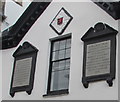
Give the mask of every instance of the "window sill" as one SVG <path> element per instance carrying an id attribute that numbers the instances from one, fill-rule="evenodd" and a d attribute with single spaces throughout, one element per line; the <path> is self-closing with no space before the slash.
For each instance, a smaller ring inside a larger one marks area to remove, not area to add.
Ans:
<path id="1" fill-rule="evenodd" d="M 61 91 L 57 91 L 51 92 L 47 94 L 43 95 L 43 97 L 49 97 L 54 96 L 65 95 L 69 94 L 68 90 L 59 90 Z"/>

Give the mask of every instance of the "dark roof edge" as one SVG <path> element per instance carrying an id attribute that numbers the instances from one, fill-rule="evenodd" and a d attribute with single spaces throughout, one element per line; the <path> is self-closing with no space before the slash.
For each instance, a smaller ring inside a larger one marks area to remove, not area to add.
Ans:
<path id="1" fill-rule="evenodd" d="M 95 2 L 95 0 L 92 0 L 92 1 L 106 12 L 116 20 L 120 19 L 120 1 L 114 2 Z"/>
<path id="2" fill-rule="evenodd" d="M 2 50 L 11 48 L 16 47 L 25 35 L 29 30 L 31 27 L 40 16 L 45 10 L 51 2 L 32 2 L 22 15 L 18 20 L 11 28 L 12 29 L 6 30 L 5 35 L 3 30 L 2 37 L 0 37 L 0 40 L 3 40 L 1 41 L 2 43 L 0 45 L 1 45 L 0 49 Z M 48 0 L 51 1 L 53 0 Z"/>

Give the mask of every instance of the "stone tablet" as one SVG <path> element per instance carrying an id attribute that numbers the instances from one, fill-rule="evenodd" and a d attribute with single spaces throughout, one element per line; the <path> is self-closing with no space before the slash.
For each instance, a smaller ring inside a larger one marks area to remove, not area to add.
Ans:
<path id="1" fill-rule="evenodd" d="M 116 36 L 118 32 L 113 28 L 106 24 L 101 22 L 98 22 L 94 27 L 90 27 L 90 29 L 85 33 L 81 39 L 84 43 L 83 63 L 83 71 L 82 82 L 84 87 L 87 88 L 89 87 L 89 83 L 92 82 L 105 80 L 108 83 L 109 87 L 112 87 L 113 83 L 114 78 L 115 80 L 116 70 L 116 45 L 117 41 Z"/>
<path id="2" fill-rule="evenodd" d="M 87 77 L 90 76 L 105 74 L 110 73 L 110 48 L 111 44 L 110 40 L 106 41 L 105 41 L 97 43 L 87 45 L 87 49 L 86 64 L 86 75 Z"/>
<path id="3" fill-rule="evenodd" d="M 38 49 L 32 45 L 28 42 L 24 42 L 22 46 L 21 44 L 13 54 L 14 60 L 13 70 L 11 82 L 9 95 L 10 93 L 11 97 L 15 97 L 14 96 L 16 92 L 26 91 L 26 92 L 29 96 L 32 93 L 34 82 L 35 69 L 36 65 L 36 61 Z"/>
<path id="4" fill-rule="evenodd" d="M 19 60 L 16 61 L 15 69 L 14 74 L 13 82 L 13 86 L 11 87 L 17 87 L 29 85 L 30 76 L 32 61 L 32 57 L 28 58 L 27 58 Z"/>

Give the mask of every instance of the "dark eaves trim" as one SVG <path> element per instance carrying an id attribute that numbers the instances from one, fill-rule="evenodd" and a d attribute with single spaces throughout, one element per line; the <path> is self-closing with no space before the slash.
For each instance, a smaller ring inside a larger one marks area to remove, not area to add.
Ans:
<path id="1" fill-rule="evenodd" d="M 120 19 L 120 1 L 118 2 L 94 2 L 94 0 L 92 0 L 92 1 L 105 11 L 110 15 L 116 20 Z M 100 1 L 101 0 L 99 0 L 99 1 Z"/>
<path id="2" fill-rule="evenodd" d="M 11 48 L 16 47 L 25 35 L 29 30 L 31 27 L 40 16 L 45 10 L 51 2 L 53 0 L 49 0 L 49 2 L 32 2 L 22 15 L 18 20 L 11 28 L 4 31 L 3 30 L 2 37 L 0 37 L 0 40 L 2 40 L 0 46 L 3 46 L 0 49 L 2 50 Z"/>

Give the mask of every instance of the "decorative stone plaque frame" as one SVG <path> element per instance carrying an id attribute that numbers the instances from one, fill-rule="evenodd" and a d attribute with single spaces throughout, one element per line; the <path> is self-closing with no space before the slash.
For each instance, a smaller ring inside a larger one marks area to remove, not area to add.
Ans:
<path id="1" fill-rule="evenodd" d="M 89 82 L 99 81 L 102 80 L 106 80 L 110 87 L 113 85 L 113 79 L 115 79 L 116 67 L 116 36 L 118 32 L 114 29 L 106 24 L 101 23 L 97 23 L 94 27 L 94 28 L 91 27 L 87 32 L 81 39 L 83 42 L 84 40 L 84 46 L 83 63 L 83 73 L 82 82 L 84 87 L 87 88 L 88 88 L 89 84 Z"/>
<path id="2" fill-rule="evenodd" d="M 10 94 L 13 98 L 15 94 L 15 92 L 26 91 L 28 94 L 29 96 L 31 93 L 33 88 L 34 80 L 35 69 L 36 63 L 36 59 L 38 50 L 33 46 L 29 43 L 28 42 L 24 42 L 22 46 L 18 46 L 20 47 L 14 52 L 13 56 L 15 59 L 13 69 L 11 84 L 10 93 Z"/>

